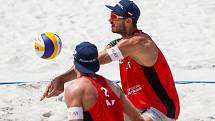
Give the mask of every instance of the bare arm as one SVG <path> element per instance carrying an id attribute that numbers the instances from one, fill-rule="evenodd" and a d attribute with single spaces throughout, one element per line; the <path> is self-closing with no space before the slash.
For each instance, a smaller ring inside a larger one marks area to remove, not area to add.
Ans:
<path id="1" fill-rule="evenodd" d="M 118 84 L 114 83 L 111 81 L 107 79 L 106 80 L 106 81 L 111 88 L 114 93 L 122 100 L 122 104 L 124 113 L 129 117 L 131 121 L 144 121 L 144 120 L 141 116 L 141 115 L 133 105 L 127 98 L 121 88 Z"/>
<path id="2" fill-rule="evenodd" d="M 75 108 L 73 107 L 78 108 L 76 107 L 81 108 L 83 109 L 82 98 L 82 92 L 83 92 L 82 88 L 79 87 L 81 86 L 74 84 L 76 83 L 71 83 L 71 85 L 67 86 L 65 90 L 64 96 L 65 98 L 65 102 L 68 108 Z M 81 115 L 83 116 L 83 112 L 75 111 L 71 112 L 68 112 L 68 117 L 74 117 L 70 115 L 75 114 L 76 114 L 80 116 Z M 72 119 L 72 118 L 68 121 L 83 121 L 83 119 Z M 81 112 L 82 114 L 80 114 Z"/>
<path id="3" fill-rule="evenodd" d="M 100 63 L 101 64 L 106 64 L 111 62 L 112 61 L 108 54 L 107 55 L 106 49 L 108 49 L 114 46 L 118 43 L 119 43 L 119 41 L 123 38 L 118 38 L 118 39 L 111 41 L 105 48 L 105 49 L 99 52 L 99 57 L 98 55 Z"/>
<path id="4" fill-rule="evenodd" d="M 136 48 L 135 49 L 136 44 L 134 42 L 129 39 L 123 39 L 117 43 L 116 44 L 115 46 L 117 46 L 121 52 L 124 58 L 125 57 L 131 55 L 132 55 L 133 51 L 137 51 L 135 50 Z M 106 50 L 107 49 L 111 48 L 112 47 L 108 45 L 105 49 L 99 52 L 99 58 L 100 64 L 106 64 L 111 62 L 112 61 Z"/>
<path id="5" fill-rule="evenodd" d="M 77 76 L 74 70 L 74 66 L 72 66 L 72 68 L 67 71 L 59 76 L 58 76 L 54 79 L 60 79 L 61 83 L 64 83 L 68 81 L 73 80 L 77 78 Z"/>
<path id="6" fill-rule="evenodd" d="M 106 64 L 111 62 L 112 61 L 107 52 L 106 53 L 106 49 L 105 49 L 101 51 L 100 51 L 98 56 L 100 64 L 103 65 L 101 64 Z"/>
<path id="7" fill-rule="evenodd" d="M 123 109 L 125 113 L 130 119 L 132 121 L 144 121 L 143 117 L 141 117 L 141 115 L 133 105 L 132 103 L 131 105 L 131 103 L 123 93 L 121 93 L 121 98 L 123 105 Z"/>
<path id="8" fill-rule="evenodd" d="M 49 98 L 53 96 L 57 96 L 63 92 L 64 90 L 64 83 L 70 80 L 76 79 L 77 76 L 75 72 L 73 66 L 71 69 L 61 75 L 56 77 L 51 83 L 49 83 L 44 93 L 43 94 L 43 95 L 40 100 L 42 100 L 46 97 Z"/>
<path id="9" fill-rule="evenodd" d="M 151 39 L 149 36 L 145 35 L 146 36 L 135 36 L 128 39 L 123 39 L 118 42 L 115 46 L 117 46 L 121 52 L 123 56 L 124 57 L 129 56 L 133 59 L 138 63 L 141 65 L 148 66 L 153 66 L 157 59 L 157 49 L 156 45 Z M 106 50 L 106 49 L 110 47 L 111 46 L 107 46 L 106 48 L 99 53 L 99 59 L 101 64 L 104 64 L 109 63 L 112 61 Z"/>

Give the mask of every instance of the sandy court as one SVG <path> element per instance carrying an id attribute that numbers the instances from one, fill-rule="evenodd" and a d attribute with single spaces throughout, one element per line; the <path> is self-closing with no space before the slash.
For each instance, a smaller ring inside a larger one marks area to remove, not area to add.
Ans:
<path id="1" fill-rule="evenodd" d="M 107 1 L 95 0 L 75 0 L 77 1 L 65 0 L 0 0 L 0 36 L 1 40 L 0 57 L 0 82 L 26 81 L 33 82 L 42 82 L 53 79 L 56 76 L 68 70 L 72 65 L 74 46 L 83 41 L 89 41 L 96 44 L 99 50 L 106 46 L 110 41 L 119 37 L 119 36 L 110 32 L 110 25 L 108 21 L 110 13 L 108 9 L 104 7 L 106 4 L 113 5 L 118 1 L 112 0 Z M 139 6 L 141 10 L 141 15 L 138 23 L 138 27 L 150 35 L 155 42 L 163 52 L 171 68 L 175 80 L 186 80 L 215 81 L 214 72 L 215 74 L 215 44 L 214 40 L 215 34 L 215 0 L 206 0 L 202 1 L 198 0 L 134 0 Z M 29 84 L 7 85 L 0 85 L 0 121 L 66 121 L 66 107 L 63 101 L 63 96 L 56 97 L 40 102 L 39 100 L 42 93 L 46 86 L 46 83 L 27 83 Z M 179 95 L 181 103 L 181 112 L 179 117 L 179 121 L 215 121 L 215 84 L 187 84 L 185 85 L 176 85 Z M 62 52 L 53 60 L 49 61 L 40 58 L 35 54 L 33 41 L 40 33 L 50 31 L 59 34 L 63 44 Z M 120 80 L 118 68 L 118 62 L 102 66 L 99 73 L 112 80 Z"/>

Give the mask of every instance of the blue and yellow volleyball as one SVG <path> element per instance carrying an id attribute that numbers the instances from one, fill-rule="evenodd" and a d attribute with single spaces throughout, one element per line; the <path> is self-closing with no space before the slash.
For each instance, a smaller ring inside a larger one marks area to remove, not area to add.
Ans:
<path id="1" fill-rule="evenodd" d="M 56 57 L 61 51 L 62 47 L 62 43 L 60 37 L 56 34 L 52 32 L 45 32 L 41 34 L 40 34 L 38 38 L 35 40 L 34 44 L 35 50 L 38 56 L 44 59 L 52 59 Z"/>

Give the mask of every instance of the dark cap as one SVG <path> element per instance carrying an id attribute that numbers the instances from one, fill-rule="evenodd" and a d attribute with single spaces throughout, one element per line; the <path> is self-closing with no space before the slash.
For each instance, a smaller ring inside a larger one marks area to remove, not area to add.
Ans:
<path id="1" fill-rule="evenodd" d="M 74 64 L 77 70 L 81 72 L 82 73 L 86 74 L 93 73 L 97 72 L 99 70 L 100 66 L 98 58 L 98 51 L 96 46 L 95 45 L 88 42 L 83 42 L 79 44 L 78 44 L 75 49 L 74 54 Z"/>
<path id="2" fill-rule="evenodd" d="M 138 7 L 133 1 L 127 0 L 122 0 L 114 6 L 105 5 L 107 6 L 105 7 L 107 7 L 113 11 L 115 13 L 121 16 L 126 17 L 132 17 L 134 21 L 135 20 L 137 22 L 139 18 L 140 14 L 140 11 Z"/>

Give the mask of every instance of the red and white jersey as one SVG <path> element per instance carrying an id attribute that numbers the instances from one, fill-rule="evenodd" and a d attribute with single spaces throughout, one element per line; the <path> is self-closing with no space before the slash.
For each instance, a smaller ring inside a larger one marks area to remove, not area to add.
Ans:
<path id="1" fill-rule="evenodd" d="M 157 109 L 163 113 L 170 118 L 178 119 L 179 111 L 180 111 L 179 100 L 172 75 L 170 69 L 166 60 L 161 51 L 158 48 L 158 58 L 156 63 L 151 67 L 145 67 L 141 65 L 136 62 L 131 58 L 129 56 L 120 61 L 120 68 L 121 82 L 123 90 L 132 103 L 139 109 L 144 110 L 150 107 L 153 107 Z"/>
<path id="2" fill-rule="evenodd" d="M 86 112 L 84 112 L 84 116 L 85 120 L 102 121 L 124 121 L 124 117 L 123 112 L 122 103 L 119 97 L 114 93 L 105 80 L 102 76 L 98 75 L 94 78 L 95 77 L 82 76 L 79 78 L 86 78 L 90 80 L 97 90 L 98 94 L 97 100 L 94 106 Z"/>

